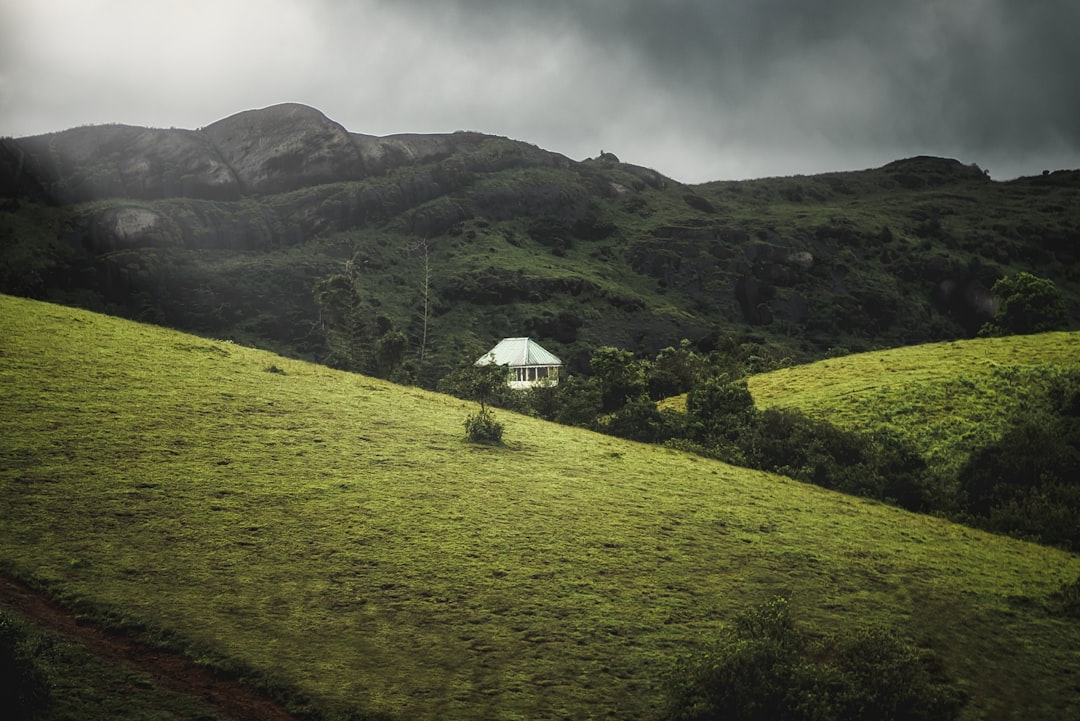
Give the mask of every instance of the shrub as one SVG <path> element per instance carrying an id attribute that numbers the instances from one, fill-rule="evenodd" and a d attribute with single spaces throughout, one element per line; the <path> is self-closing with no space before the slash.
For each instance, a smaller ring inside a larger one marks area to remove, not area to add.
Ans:
<path id="1" fill-rule="evenodd" d="M 645 395 L 640 395 L 634 398 L 629 399 L 625 405 L 609 417 L 602 430 L 611 435 L 636 441 L 654 443 L 663 440 L 661 431 L 662 419 L 655 402 Z"/>
<path id="2" fill-rule="evenodd" d="M 8 718 L 23 719 L 42 718 L 49 704 L 49 683 L 46 674 L 39 665 L 36 658 L 40 649 L 36 648 L 41 642 L 21 623 L 0 610 L 0 706 Z"/>
<path id="3" fill-rule="evenodd" d="M 1059 590 L 1051 594 L 1051 609 L 1058 613 L 1080 619 L 1080 575 L 1072 583 L 1064 583 L 1060 586 Z"/>
<path id="4" fill-rule="evenodd" d="M 996 336 L 1014 334 L 1027 334 L 1069 329 L 1069 318 L 1064 295 L 1052 281 L 1023 271 L 1012 277 L 1004 277 L 995 282 L 991 290 L 998 304 L 993 320 L 982 328 L 979 334 L 983 336 Z"/>
<path id="5" fill-rule="evenodd" d="M 558 423 L 582 427 L 589 427 L 594 423 L 602 408 L 602 395 L 600 382 L 593 378 L 582 378 L 575 376 L 570 376 L 562 380 L 557 387 L 559 403 L 553 419 Z"/>
<path id="6" fill-rule="evenodd" d="M 745 381 L 729 382 L 724 376 L 708 380 L 696 386 L 688 393 L 686 405 L 688 414 L 692 416 L 698 424 L 703 437 L 699 439 L 705 442 L 721 440 L 735 440 L 746 429 L 753 419 L 755 411 L 753 398 L 748 389 Z"/>
<path id="7" fill-rule="evenodd" d="M 814 419 L 795 409 L 769 409 L 756 414 L 739 443 L 745 448 L 746 461 L 751 467 L 783 474 L 799 480 L 846 493 L 883 500 L 913 510 L 924 510 L 926 491 L 931 479 L 925 463 L 915 450 L 896 435 L 884 432 L 864 433 L 842 429 L 826 421 Z"/>
<path id="8" fill-rule="evenodd" d="M 890 629 L 868 629 L 816 642 L 793 625 L 786 599 L 776 597 L 761 606 L 739 615 L 714 648 L 679 664 L 669 678 L 669 718 L 673 721 L 833 721 L 945 721 L 957 718 L 964 704 L 964 697 L 936 674 L 933 660 Z"/>
<path id="9" fill-rule="evenodd" d="M 495 420 L 493 412 L 483 407 L 477 414 L 468 416 L 464 423 L 468 440 L 478 443 L 497 445 L 502 443 L 503 426 Z"/>
<path id="10" fill-rule="evenodd" d="M 804 670 L 799 660 L 804 652 L 804 640 L 791 623 L 786 600 L 777 598 L 751 611 L 739 615 L 716 647 L 678 665 L 669 680 L 670 721 L 706 721 L 712 719 L 739 721 L 781 721 L 794 718 L 793 711 L 802 692 Z"/>
<path id="11" fill-rule="evenodd" d="M 1011 534 L 1072 550 L 1080 549 L 1080 374 L 1065 372 L 1053 377 L 1043 397 L 1010 418 L 1010 424 L 1000 438 L 974 451 L 957 474 L 964 511 L 972 516 L 975 523 L 991 531 Z"/>

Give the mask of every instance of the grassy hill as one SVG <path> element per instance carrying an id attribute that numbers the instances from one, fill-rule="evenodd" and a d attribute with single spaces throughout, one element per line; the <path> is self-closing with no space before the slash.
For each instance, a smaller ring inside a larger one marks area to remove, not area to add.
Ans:
<path id="1" fill-rule="evenodd" d="M 946 670 L 971 695 L 970 718 L 1057 719 L 1077 716 L 1080 623 L 1054 613 L 1049 595 L 1080 574 L 1080 558 L 722 463 L 504 413 L 507 447 L 474 446 L 463 442 L 462 420 L 473 407 L 461 401 L 242 347 L 77 310 L 2 296 L 0 311 L 0 565 L 91 617 L 156 636 L 224 669 L 255 671 L 308 696 L 322 709 L 354 708 L 408 719 L 656 718 L 663 700 L 661 677 L 676 659 L 709 642 L 733 613 L 777 594 L 789 595 L 795 619 L 816 634 L 890 622 L 942 656 Z"/>
<path id="2" fill-rule="evenodd" d="M 956 472 L 972 450 L 999 438 L 1011 419 L 1041 403 L 1049 380 L 1062 370 L 1080 370 L 1080 332 L 1059 332 L 1033 335 L 987 338 L 906 347 L 886 351 L 851 355 L 749 377 L 748 386 L 759 408 L 790 407 L 844 427 L 865 430 L 889 429 L 909 440 L 936 471 L 946 474 Z"/>

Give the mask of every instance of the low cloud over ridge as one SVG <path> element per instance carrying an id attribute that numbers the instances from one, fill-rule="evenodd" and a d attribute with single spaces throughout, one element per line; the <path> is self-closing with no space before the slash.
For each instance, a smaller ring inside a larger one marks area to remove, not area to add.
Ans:
<path id="1" fill-rule="evenodd" d="M 472 129 L 507 135 L 582 159 L 604 149 L 687 182 L 861 168 L 916 154 L 944 155 L 986 167 L 998 179 L 1080 164 L 1080 86 L 1072 77 L 1080 55 L 1074 36 L 1080 21 L 1080 4 L 1066 0 L 1026 3 L 998 0 L 828 1 L 770 0 L 654 2 L 650 0 L 554 0 L 542 4 L 520 0 L 318 0 L 196 0 L 180 5 L 113 0 L 11 0 L 0 12 L 0 134 L 29 135 L 100 121 L 195 128 L 237 111 L 291 100 L 315 106 L 353 131 L 376 134 Z"/>

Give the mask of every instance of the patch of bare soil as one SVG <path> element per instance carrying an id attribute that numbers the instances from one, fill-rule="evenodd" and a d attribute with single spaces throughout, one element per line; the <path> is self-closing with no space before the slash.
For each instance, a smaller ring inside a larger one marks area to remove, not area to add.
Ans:
<path id="1" fill-rule="evenodd" d="M 75 616 L 41 594 L 15 580 L 0 574 L 0 604 L 42 629 L 56 633 L 82 645 L 108 663 L 119 664 L 150 677 L 159 688 L 199 699 L 221 716 L 237 721 L 298 721 L 283 706 L 241 683 L 215 677 L 213 673 L 198 666 L 182 655 L 148 647 L 122 635 L 77 622 Z"/>

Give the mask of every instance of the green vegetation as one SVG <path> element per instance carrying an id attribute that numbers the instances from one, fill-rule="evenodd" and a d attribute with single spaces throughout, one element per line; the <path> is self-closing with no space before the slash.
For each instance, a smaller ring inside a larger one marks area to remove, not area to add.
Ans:
<path id="1" fill-rule="evenodd" d="M 125 668 L 102 661 L 83 648 L 53 634 L 40 631 L 0 609 L 0 703 L 7 719 L 45 721 L 97 721 L 105 718 L 120 721 L 142 721 L 186 719 L 209 721 L 219 718 L 196 699 L 158 689 L 147 677 Z"/>
<path id="2" fill-rule="evenodd" d="M 464 423 L 467 438 L 474 442 L 498 445 L 502 443 L 503 425 L 496 421 L 492 411 L 483 408 L 474 415 L 470 413 Z"/>
<path id="3" fill-rule="evenodd" d="M 1038 401 L 1054 376 L 1076 369 L 1080 358 L 1080 333 L 1061 333 L 989 338 L 917 346 L 846 356 L 750 377 L 747 385 L 760 408 L 783 407 L 797 408 L 846 428 L 889 429 L 911 441 L 934 468 L 958 469 L 974 449 L 1002 436 L 1011 416 L 1031 409 L 1032 401 Z"/>
<path id="4" fill-rule="evenodd" d="M 466 443 L 460 425 L 471 403 L 246 348 L 51 305 L 0 296 L 0 566 L 89 618 L 179 650 L 225 673 L 276 689 L 326 712 L 350 709 L 402 718 L 653 718 L 668 696 L 663 678 L 680 660 L 710 647 L 721 624 L 779 594 L 787 597 L 800 629 L 815 639 L 862 628 L 890 628 L 940 659 L 941 670 L 970 699 L 962 718 L 1061 719 L 1080 714 L 1074 688 L 1080 625 L 1061 609 L 1061 590 L 1080 576 L 1080 559 L 1073 555 L 669 449 L 624 441 L 507 412 L 501 415 L 509 441 L 501 447 Z"/>
<path id="5" fill-rule="evenodd" d="M 1022 272 L 1013 277 L 1000 278 L 993 286 L 992 292 L 999 302 L 993 320 L 980 331 L 981 335 L 1004 335 L 1038 333 L 1068 329 L 1069 321 L 1064 294 L 1049 280 L 1037 277 L 1029 273 Z"/>
<path id="6" fill-rule="evenodd" d="M 757 405 L 765 409 L 791 408 L 846 429 L 865 434 L 884 434 L 911 449 L 925 462 L 930 479 L 921 501 L 932 509 L 990 529 L 1077 548 L 1080 543 L 1076 521 L 1080 508 L 1076 481 L 1080 460 L 1077 453 L 1080 379 L 1080 333 L 1059 332 L 928 345 L 843 357 L 751 377 L 747 383 Z"/>
<path id="7" fill-rule="evenodd" d="M 40 660 L 41 653 L 39 636 L 0 610 L 0 706 L 17 719 L 32 719 L 42 717 L 50 702 L 49 680 Z"/>
<path id="8" fill-rule="evenodd" d="M 865 171 L 684 186 L 657 173 L 606 158 L 578 163 L 510 139 L 465 134 L 437 139 L 443 152 L 384 158 L 385 165 L 349 179 L 280 178 L 287 192 L 183 194 L 183 178 L 152 193 L 125 189 L 117 153 L 52 167 L 56 206 L 45 205 L 33 192 L 0 204 L 0 290 L 134 318 L 433 389 L 465 357 L 475 357 L 500 337 L 526 335 L 539 339 L 581 374 L 594 350 L 608 345 L 650 358 L 686 337 L 704 354 L 729 336 L 802 362 L 825 357 L 835 348 L 863 351 L 974 336 L 994 316 L 994 283 L 1030 273 L 1061 293 L 1053 326 L 1067 328 L 1079 318 L 1080 284 L 1076 254 L 1080 224 L 1080 173 L 1073 171 L 1003 183 L 990 181 L 979 169 L 941 158 L 910 158 Z M 48 164 L 42 141 L 0 143 L 11 168 Z M 84 145 L 95 148 L 88 128 Z"/>
<path id="9" fill-rule="evenodd" d="M 1070 583 L 1063 583 L 1058 591 L 1052 594 L 1051 598 L 1052 604 L 1051 608 L 1059 613 L 1072 616 L 1076 618 L 1080 619 L 1080 575 L 1078 578 Z"/>
<path id="10" fill-rule="evenodd" d="M 932 721 L 946 721 L 958 718 L 964 703 L 963 695 L 935 673 L 936 661 L 891 630 L 883 628 L 860 629 L 822 640 L 810 638 L 792 623 L 787 599 L 777 598 L 737 616 L 716 647 L 682 663 L 671 676 L 671 718 L 676 721 L 709 721 L 717 718 L 733 721 Z"/>

